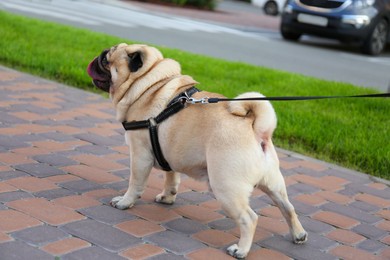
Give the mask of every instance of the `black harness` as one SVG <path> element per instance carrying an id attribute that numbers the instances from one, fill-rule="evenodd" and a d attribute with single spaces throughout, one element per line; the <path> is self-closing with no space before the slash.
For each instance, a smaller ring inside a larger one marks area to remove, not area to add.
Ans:
<path id="1" fill-rule="evenodd" d="M 194 93 L 201 91 L 194 87 L 191 87 L 174 98 L 170 102 L 164 110 L 160 114 L 153 118 L 147 120 L 127 122 L 125 120 L 122 124 L 126 131 L 133 130 L 148 128 L 154 155 L 157 161 L 161 167 L 164 171 L 170 171 L 172 170 L 169 164 L 163 156 L 159 142 L 158 135 L 158 125 L 165 120 L 176 113 L 185 108 L 188 100 Z"/>

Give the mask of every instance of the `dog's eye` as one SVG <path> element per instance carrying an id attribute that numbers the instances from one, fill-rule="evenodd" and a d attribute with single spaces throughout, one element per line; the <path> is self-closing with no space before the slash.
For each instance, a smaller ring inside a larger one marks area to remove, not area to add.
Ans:
<path id="1" fill-rule="evenodd" d="M 104 56 L 102 60 L 102 66 L 106 68 L 109 63 L 106 56 Z"/>

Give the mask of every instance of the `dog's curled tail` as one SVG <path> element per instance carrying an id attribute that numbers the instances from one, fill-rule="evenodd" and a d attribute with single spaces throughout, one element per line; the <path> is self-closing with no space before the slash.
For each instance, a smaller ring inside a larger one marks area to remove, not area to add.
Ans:
<path id="1" fill-rule="evenodd" d="M 274 109 L 269 101 L 255 101 L 230 101 L 228 106 L 231 113 L 234 115 L 253 119 L 253 128 L 257 139 L 262 145 L 264 150 L 267 143 L 271 138 L 272 134 L 276 127 L 277 121 L 276 115 Z M 245 98 L 265 97 L 261 94 L 256 92 L 248 92 L 240 95 L 236 97 L 236 99 Z"/>

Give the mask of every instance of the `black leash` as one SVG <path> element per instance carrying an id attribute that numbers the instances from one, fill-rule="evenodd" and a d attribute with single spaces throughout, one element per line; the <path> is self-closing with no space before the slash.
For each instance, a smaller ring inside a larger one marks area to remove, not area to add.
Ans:
<path id="1" fill-rule="evenodd" d="M 200 103 L 205 104 L 222 102 L 227 101 L 279 101 L 288 101 L 311 100 L 327 99 L 346 98 L 381 98 L 390 97 L 390 93 L 357 95 L 347 96 L 295 96 L 273 97 L 263 97 L 241 98 L 236 99 L 224 98 L 213 98 L 205 97 L 200 99 L 196 99 L 190 96 L 200 91 L 196 87 L 191 87 L 174 98 L 160 114 L 153 118 L 146 120 L 127 122 L 126 121 L 122 123 L 126 131 L 142 129 L 148 128 L 154 155 L 161 168 L 166 171 L 171 171 L 171 167 L 164 157 L 161 150 L 158 137 L 158 125 L 168 118 L 186 107 L 186 103 L 195 104 Z"/>
<path id="2" fill-rule="evenodd" d="M 215 103 L 229 101 L 299 101 L 310 100 L 331 99 L 354 98 L 383 98 L 390 97 L 390 93 L 382 93 L 378 94 L 365 94 L 361 95 L 339 96 L 285 96 L 267 97 L 263 97 L 241 98 L 209 98 L 207 97 L 199 99 L 189 98 L 186 103 L 193 103 L 191 104 L 199 103 L 206 104 L 211 103 Z"/>

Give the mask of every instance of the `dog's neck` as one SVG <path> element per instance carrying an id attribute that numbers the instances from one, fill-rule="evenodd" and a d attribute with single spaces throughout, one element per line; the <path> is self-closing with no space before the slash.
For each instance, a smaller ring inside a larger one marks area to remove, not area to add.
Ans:
<path id="1" fill-rule="evenodd" d="M 144 100 L 143 105 L 146 106 L 153 103 L 153 107 L 149 109 L 144 108 L 145 113 L 154 113 L 154 110 L 160 110 L 166 106 L 170 99 L 176 92 L 177 88 L 182 86 L 193 85 L 197 83 L 190 77 L 181 75 L 181 70 L 180 66 L 176 61 L 169 59 L 164 59 L 157 64 L 141 77 L 131 83 L 126 81 L 124 84 L 129 84 L 132 86 L 127 86 L 128 90 L 122 97 L 118 97 L 114 96 L 112 99 L 117 111 L 116 119 L 121 122 L 128 120 L 130 107 L 139 101 L 141 97 L 152 98 L 155 100 Z M 164 87 L 164 91 L 158 91 L 163 87 Z"/>

